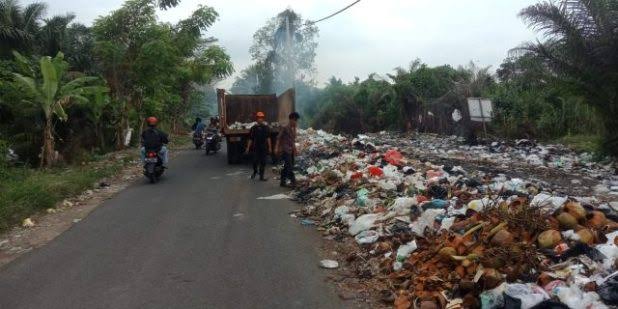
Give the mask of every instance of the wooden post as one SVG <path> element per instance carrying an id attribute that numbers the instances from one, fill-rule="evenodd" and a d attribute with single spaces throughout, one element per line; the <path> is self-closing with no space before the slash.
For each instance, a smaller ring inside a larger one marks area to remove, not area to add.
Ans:
<path id="1" fill-rule="evenodd" d="M 485 117 L 482 104 L 482 100 L 480 99 L 478 100 L 481 114 L 481 119 L 483 127 L 484 133 L 484 138 L 487 138 L 487 130 L 485 121 Z"/>

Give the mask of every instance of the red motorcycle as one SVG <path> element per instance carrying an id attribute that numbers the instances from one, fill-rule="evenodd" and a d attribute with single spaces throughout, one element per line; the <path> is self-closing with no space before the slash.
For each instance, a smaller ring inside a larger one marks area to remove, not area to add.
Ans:
<path id="1" fill-rule="evenodd" d="M 144 164 L 144 174 L 150 181 L 150 183 L 156 183 L 162 175 L 164 171 L 163 163 L 157 151 L 147 151 Z"/>

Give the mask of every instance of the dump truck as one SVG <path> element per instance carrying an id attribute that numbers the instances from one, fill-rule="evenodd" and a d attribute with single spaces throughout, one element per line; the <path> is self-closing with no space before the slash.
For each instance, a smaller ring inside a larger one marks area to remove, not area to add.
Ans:
<path id="1" fill-rule="evenodd" d="M 251 123 L 255 122 L 255 114 L 259 111 L 264 112 L 266 116 L 265 121 L 270 125 L 272 132 L 271 138 L 274 147 L 276 142 L 276 138 L 281 126 L 287 124 L 289 114 L 295 111 L 295 89 L 290 89 L 278 96 L 276 94 L 256 95 L 228 94 L 224 89 L 217 89 L 218 106 L 221 130 L 225 137 L 227 145 L 227 158 L 229 164 L 237 164 L 243 161 L 245 151 L 248 139 Z"/>

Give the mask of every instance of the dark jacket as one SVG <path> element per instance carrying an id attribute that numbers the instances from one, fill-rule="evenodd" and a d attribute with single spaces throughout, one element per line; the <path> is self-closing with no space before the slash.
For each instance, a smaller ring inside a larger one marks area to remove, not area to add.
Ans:
<path id="1" fill-rule="evenodd" d="M 149 128 L 142 132 L 141 138 L 141 142 L 144 147 L 146 151 L 160 151 L 163 145 L 169 143 L 168 136 L 167 134 L 155 128 Z"/>
<path id="2" fill-rule="evenodd" d="M 268 146 L 267 142 L 270 137 L 271 131 L 269 126 L 265 124 L 257 124 L 251 128 L 249 134 L 249 138 L 252 142 L 252 151 L 263 153 L 268 151 Z"/>

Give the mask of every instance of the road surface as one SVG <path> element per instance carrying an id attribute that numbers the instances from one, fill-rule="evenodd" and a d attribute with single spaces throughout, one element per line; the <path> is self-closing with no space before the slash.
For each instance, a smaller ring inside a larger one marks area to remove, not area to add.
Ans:
<path id="1" fill-rule="evenodd" d="M 45 246 L 23 256 L 0 270 L 0 309 L 37 308 L 324 308 L 340 308 L 344 307 L 325 278 L 328 271 L 318 268 L 319 237 L 316 232 L 295 222 L 287 213 L 296 207 L 292 202 L 282 200 L 268 201 L 255 198 L 281 193 L 274 180 L 266 183 L 249 181 L 247 166 L 227 166 L 224 153 L 206 158 L 201 151 L 185 151 L 172 162 L 167 174 L 159 184 L 152 185 L 140 180 L 95 210 L 86 218 Z"/>

